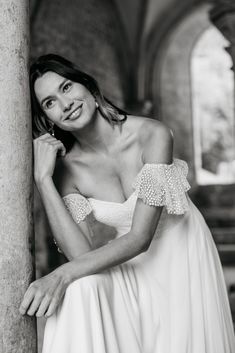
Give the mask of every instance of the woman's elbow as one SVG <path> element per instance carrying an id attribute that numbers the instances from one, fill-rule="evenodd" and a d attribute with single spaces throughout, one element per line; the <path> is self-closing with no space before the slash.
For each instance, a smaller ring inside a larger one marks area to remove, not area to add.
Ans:
<path id="1" fill-rule="evenodd" d="M 144 236 L 139 236 L 137 235 L 138 240 L 137 244 L 138 242 L 138 247 L 139 253 L 143 253 L 147 251 L 149 248 L 152 240 L 152 236 L 148 236 L 142 237 Z"/>
<path id="2" fill-rule="evenodd" d="M 151 243 L 151 239 L 149 239 L 145 241 L 143 247 L 142 248 L 142 252 L 147 252 L 149 248 Z"/>

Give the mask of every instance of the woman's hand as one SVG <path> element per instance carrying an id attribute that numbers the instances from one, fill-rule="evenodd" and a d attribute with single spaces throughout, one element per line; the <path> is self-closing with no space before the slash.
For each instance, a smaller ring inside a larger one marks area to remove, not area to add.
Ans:
<path id="1" fill-rule="evenodd" d="M 34 177 L 36 183 L 41 183 L 45 178 L 53 176 L 56 160 L 57 155 L 59 151 L 61 156 L 65 156 L 66 150 L 62 142 L 58 140 L 54 137 L 47 133 L 33 140 L 34 148 Z"/>
<path id="2" fill-rule="evenodd" d="M 67 271 L 65 271 L 66 267 L 62 266 L 57 269 L 51 273 L 31 283 L 25 294 L 22 302 L 20 306 L 19 310 L 22 315 L 27 314 L 31 316 L 36 314 L 37 317 L 40 317 L 44 315 L 47 317 L 53 314 L 60 303 L 68 286 L 71 282 L 68 275 Z"/>

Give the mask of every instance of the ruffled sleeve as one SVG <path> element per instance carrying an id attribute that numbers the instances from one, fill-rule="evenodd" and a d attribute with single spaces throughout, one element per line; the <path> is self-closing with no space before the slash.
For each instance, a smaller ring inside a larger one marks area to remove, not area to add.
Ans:
<path id="1" fill-rule="evenodd" d="M 73 193 L 75 194 L 69 194 L 63 197 L 63 202 L 64 200 L 65 205 L 72 217 L 75 222 L 79 224 L 82 221 L 86 218 L 86 216 L 92 212 L 92 210 L 91 206 L 89 202 L 85 197 L 80 194 Z"/>
<path id="2" fill-rule="evenodd" d="M 74 194 L 69 194 L 63 197 L 63 202 L 64 200 L 65 205 L 72 217 L 74 221 L 78 224 L 86 218 L 86 216 L 92 212 L 92 208 L 91 208 L 90 204 L 86 198 L 80 194 L 72 193 Z M 62 253 L 61 249 L 59 248 L 57 243 L 55 239 L 54 238 L 54 242 L 57 247 L 58 252 Z"/>
<path id="3" fill-rule="evenodd" d="M 137 194 L 137 196 L 143 200 L 146 204 L 154 206 L 165 206 L 168 213 L 179 215 L 184 214 L 188 209 L 188 200 L 186 194 L 186 192 L 191 188 L 187 180 L 188 168 L 186 161 L 175 159 L 172 164 L 145 164 L 137 176 L 132 186 Z"/>

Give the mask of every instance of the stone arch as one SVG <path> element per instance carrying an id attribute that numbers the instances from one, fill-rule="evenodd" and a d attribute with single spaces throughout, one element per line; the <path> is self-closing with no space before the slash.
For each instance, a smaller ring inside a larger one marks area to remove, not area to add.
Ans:
<path id="1" fill-rule="evenodd" d="M 142 39 L 139 52 L 138 77 L 138 96 L 139 100 L 147 99 L 152 97 L 152 79 L 153 69 L 163 48 L 165 45 L 168 38 L 173 34 L 177 27 L 187 16 L 191 12 L 200 5 L 199 4 L 203 2 L 202 0 L 197 0 L 196 5 L 194 0 L 183 0 L 179 2 L 172 0 L 168 0 L 168 4 L 164 6 L 164 9 L 159 16 L 155 16 L 155 24 L 152 25 L 147 33 Z"/>
<path id="2" fill-rule="evenodd" d="M 206 4 L 195 7 L 190 10 L 186 6 L 182 9 L 181 20 L 179 14 L 177 19 L 173 20 L 175 24 L 166 29 L 165 35 L 157 33 L 158 41 L 155 50 L 153 48 L 148 59 L 149 64 L 149 68 L 145 76 L 145 99 L 149 99 L 153 102 L 154 114 L 157 118 L 165 122 L 174 131 L 175 139 L 175 154 L 188 161 L 193 161 L 192 121 L 191 106 L 190 57 L 195 43 L 204 30 L 211 25 L 208 13 L 210 6 Z M 190 163 L 190 169 L 193 173 L 193 163 Z M 191 176 L 190 180 L 193 180 L 193 174 Z M 151 42 L 154 43 L 153 37 Z M 182 133 L 184 137 L 182 140 Z"/>
<path id="3" fill-rule="evenodd" d="M 234 97 L 234 73 L 231 69 L 233 65 L 232 59 L 226 49 L 229 47 L 229 42 L 215 26 L 211 25 L 208 29 L 203 32 L 195 45 L 191 54 L 191 86 L 192 108 L 194 151 L 194 159 L 197 183 L 200 185 L 231 184 L 235 182 L 235 140 Z"/>
<path id="4" fill-rule="evenodd" d="M 156 45 L 149 54 L 146 66 L 148 69 L 140 79 L 145 83 L 145 88 L 142 94 L 145 99 L 149 99 L 153 102 L 154 116 L 160 120 L 164 121 L 174 132 L 175 148 L 175 155 L 186 160 L 189 164 L 189 181 L 192 186 L 191 195 L 196 204 L 208 214 L 207 221 L 211 216 L 214 223 L 215 208 L 218 214 L 225 215 L 227 224 L 234 211 L 235 203 L 230 194 L 235 191 L 235 185 L 219 185 L 201 186 L 197 184 L 195 174 L 193 136 L 192 106 L 191 91 L 191 54 L 196 42 L 203 32 L 211 26 L 209 15 L 211 4 L 206 3 L 191 7 L 191 10 L 185 6 L 180 16 L 174 22 L 172 19 L 172 25 L 168 25 L 165 33 L 157 34 L 158 40 L 153 39 L 149 44 Z"/>

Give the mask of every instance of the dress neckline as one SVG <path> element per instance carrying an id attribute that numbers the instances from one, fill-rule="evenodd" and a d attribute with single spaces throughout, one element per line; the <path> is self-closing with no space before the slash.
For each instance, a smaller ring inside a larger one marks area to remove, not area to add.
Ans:
<path id="1" fill-rule="evenodd" d="M 134 195 L 137 197 L 137 194 L 135 189 L 128 198 L 122 202 L 118 202 L 105 200 L 98 199 L 90 197 L 86 197 L 81 194 L 77 193 L 70 193 L 63 197 L 63 199 L 69 196 L 70 195 L 79 195 L 83 197 L 87 200 L 92 202 L 93 201 L 94 201 L 107 204 L 125 205 Z M 145 167 L 150 165 L 159 166 L 167 165 L 168 167 L 172 167 L 175 163 L 179 161 L 184 163 L 187 164 L 185 161 L 177 158 L 173 158 L 173 160 L 171 164 L 163 163 L 145 163 L 135 177 L 132 183 L 132 186 L 142 172 Z"/>
<path id="2" fill-rule="evenodd" d="M 127 203 L 130 199 L 132 199 L 133 196 L 137 196 L 136 193 L 135 189 L 128 198 L 122 202 L 111 201 L 98 199 L 90 197 L 89 198 L 85 198 L 89 201 L 94 201 L 98 202 L 97 201 L 101 203 L 106 203 L 119 205 L 123 205 Z"/>

